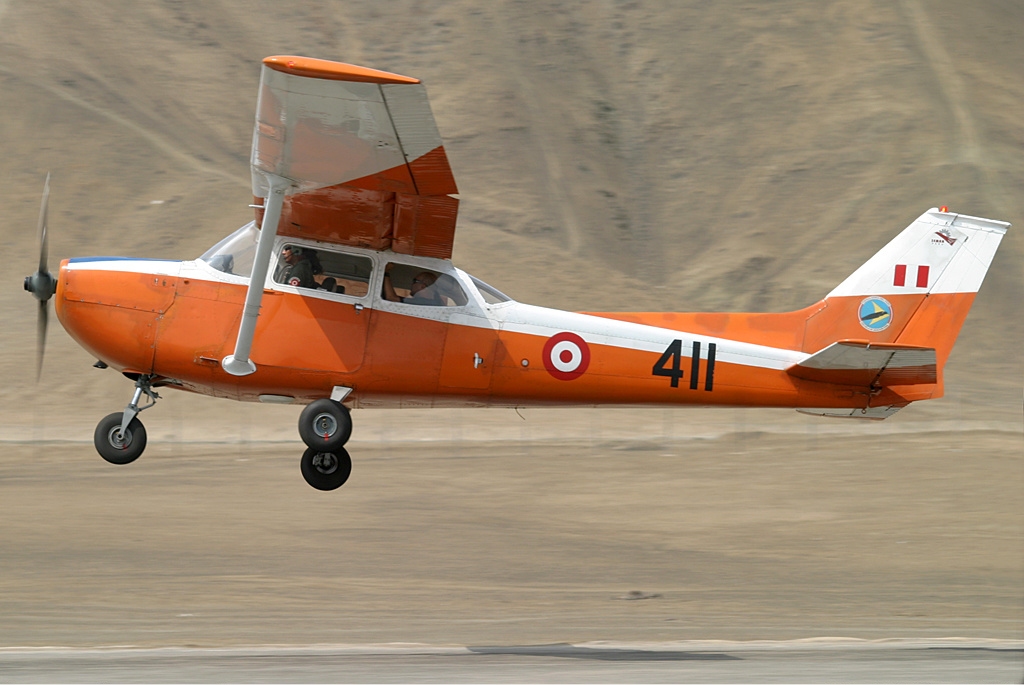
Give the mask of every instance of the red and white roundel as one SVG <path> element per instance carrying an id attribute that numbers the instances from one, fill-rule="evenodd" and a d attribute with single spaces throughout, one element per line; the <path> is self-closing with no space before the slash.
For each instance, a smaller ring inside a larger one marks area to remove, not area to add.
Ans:
<path id="1" fill-rule="evenodd" d="M 552 336 L 546 343 L 543 349 L 543 363 L 548 372 L 557 379 L 568 381 L 576 379 L 586 371 L 590 361 L 590 351 L 586 342 L 578 335 L 568 332 L 564 332 Z"/>

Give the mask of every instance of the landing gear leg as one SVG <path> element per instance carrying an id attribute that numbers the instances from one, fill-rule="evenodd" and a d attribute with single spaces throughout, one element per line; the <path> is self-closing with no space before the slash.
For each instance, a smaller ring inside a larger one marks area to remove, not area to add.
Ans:
<path id="1" fill-rule="evenodd" d="M 147 439 L 145 428 L 137 416 L 142 411 L 155 405 L 159 396 L 151 387 L 152 375 L 143 374 L 137 379 L 132 399 L 123 412 L 110 414 L 100 421 L 94 433 L 94 445 L 101 457 L 111 463 L 121 465 L 133 462 L 140 456 L 146 447 Z M 144 394 L 150 402 L 140 407 L 139 402 Z"/>

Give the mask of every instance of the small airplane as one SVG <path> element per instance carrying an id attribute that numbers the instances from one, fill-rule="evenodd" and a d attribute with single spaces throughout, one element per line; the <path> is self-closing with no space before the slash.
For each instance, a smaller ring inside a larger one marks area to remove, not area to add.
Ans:
<path id="1" fill-rule="evenodd" d="M 943 367 L 1009 223 L 952 213 L 945 207 L 929 209 L 819 302 L 789 313 L 576 313 L 522 304 L 450 263 L 458 208 L 457 189 L 423 86 L 414 78 L 342 63 L 296 56 L 274 56 L 263 59 L 251 157 L 255 218 L 192 261 L 90 256 L 63 260 L 56 279 L 47 271 L 47 176 L 39 222 L 40 262 L 24 286 L 38 299 L 38 363 L 41 368 L 47 323 L 47 302 L 54 294 L 56 315 L 71 337 L 98 359 L 96 366 L 114 368 L 136 384 L 127 407 L 100 420 L 94 435 L 95 448 L 111 464 L 130 464 L 146 449 L 146 431 L 137 414 L 155 405 L 158 389 L 170 388 L 244 401 L 305 404 L 297 429 L 307 448 L 301 458 L 302 475 L 317 490 L 335 490 L 349 478 L 352 461 L 345 447 L 353 428 L 350 408 L 379 406 L 704 405 L 793 408 L 820 416 L 884 419 L 912 402 L 943 396 Z"/>

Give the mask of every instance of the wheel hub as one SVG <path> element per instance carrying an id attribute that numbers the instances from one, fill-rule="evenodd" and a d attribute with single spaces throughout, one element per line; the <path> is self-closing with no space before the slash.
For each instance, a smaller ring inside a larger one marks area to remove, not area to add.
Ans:
<path id="1" fill-rule="evenodd" d="M 130 445 L 132 440 L 131 431 L 127 429 L 123 434 L 120 427 L 121 426 L 113 426 L 108 433 L 108 443 L 116 449 L 123 450 L 127 449 Z"/>
<path id="2" fill-rule="evenodd" d="M 312 462 L 315 469 L 320 473 L 325 475 L 329 475 L 335 472 L 339 467 L 339 462 L 334 454 L 323 452 L 314 456 Z"/>
<path id="3" fill-rule="evenodd" d="M 317 436 L 326 440 L 333 436 L 338 431 L 338 420 L 328 412 L 324 412 L 317 415 L 313 422 L 313 429 Z"/>

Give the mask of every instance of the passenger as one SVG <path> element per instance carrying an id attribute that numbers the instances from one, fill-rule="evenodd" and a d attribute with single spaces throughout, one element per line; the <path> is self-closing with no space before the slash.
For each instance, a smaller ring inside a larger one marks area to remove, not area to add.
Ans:
<path id="1" fill-rule="evenodd" d="M 282 251 L 282 259 L 287 266 L 282 273 L 281 282 L 294 286 L 306 288 L 316 288 L 317 284 L 314 278 L 313 266 L 300 246 L 286 245 Z"/>
<path id="2" fill-rule="evenodd" d="M 431 272 L 423 271 L 414 276 L 410 289 L 410 297 L 400 297 L 395 290 L 391 281 L 390 273 L 384 272 L 384 298 L 390 301 L 429 306 L 447 306 L 445 301 L 433 286 L 438 276 Z"/>

